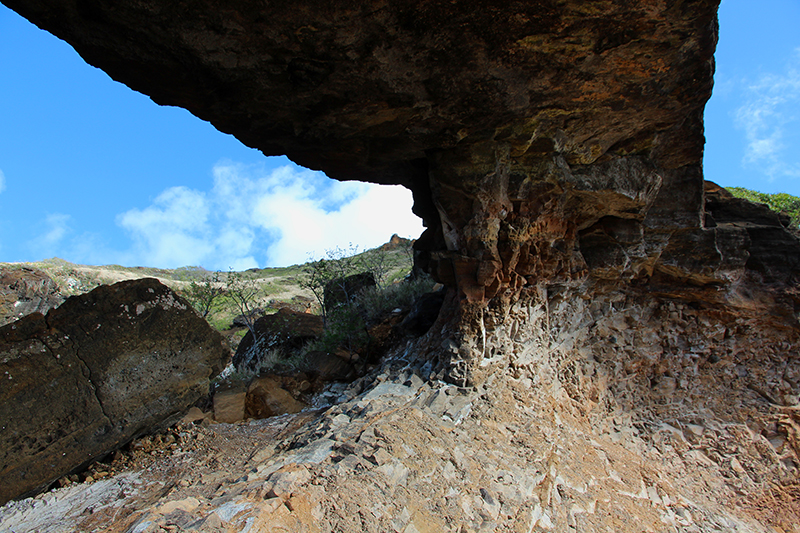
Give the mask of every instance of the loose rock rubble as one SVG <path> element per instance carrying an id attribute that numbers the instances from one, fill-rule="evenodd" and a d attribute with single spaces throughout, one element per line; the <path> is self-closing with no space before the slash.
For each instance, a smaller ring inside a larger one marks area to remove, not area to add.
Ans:
<path id="1" fill-rule="evenodd" d="M 71 485 L 33 499 L 11 503 L 0 511 L 0 529 L 16 532 L 111 531 L 142 533 L 168 531 L 460 531 L 719 531 L 766 532 L 798 530 L 798 407 L 789 391 L 797 373 L 796 336 L 787 332 L 784 344 L 775 344 L 769 321 L 743 320 L 672 302 L 642 308 L 633 297 L 616 294 L 594 301 L 552 296 L 545 302 L 530 299 L 513 312 L 526 312 L 525 324 L 550 319 L 550 328 L 530 329 L 501 336 L 517 341 L 503 346 L 488 333 L 493 350 L 484 384 L 466 389 L 439 380 L 436 362 L 417 359 L 425 338 L 402 348 L 371 374 L 326 396 L 333 404 L 286 416 L 236 423 L 178 427 L 163 436 L 135 442 L 118 473 L 90 484 Z M 632 350 L 628 335 L 651 338 L 653 350 Z M 627 309 L 622 320 L 604 312 L 612 305 Z M 53 520 L 54 509 L 66 518 Z M 656 344 L 664 350 L 653 356 Z"/>

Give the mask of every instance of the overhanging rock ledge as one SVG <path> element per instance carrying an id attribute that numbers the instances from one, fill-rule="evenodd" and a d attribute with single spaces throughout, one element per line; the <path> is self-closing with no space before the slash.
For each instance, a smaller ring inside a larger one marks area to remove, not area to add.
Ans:
<path id="1" fill-rule="evenodd" d="M 798 243 L 778 219 L 765 223 L 731 217 L 715 222 L 722 200 L 707 211 L 702 170 L 704 104 L 711 94 L 718 0 L 474 2 L 455 1 L 297 2 L 209 1 L 2 0 L 11 8 L 71 44 L 87 61 L 160 104 L 180 106 L 267 155 L 286 154 L 300 165 L 323 170 L 335 179 L 402 184 L 414 191 L 416 211 L 428 228 L 417 243 L 417 263 L 451 288 L 448 306 L 432 334 L 445 379 L 461 384 L 481 382 L 491 335 L 516 301 L 567 289 L 586 295 L 618 291 L 721 305 L 771 315 L 796 330 Z M 787 252 L 763 259 L 771 247 L 764 242 L 781 242 Z"/>

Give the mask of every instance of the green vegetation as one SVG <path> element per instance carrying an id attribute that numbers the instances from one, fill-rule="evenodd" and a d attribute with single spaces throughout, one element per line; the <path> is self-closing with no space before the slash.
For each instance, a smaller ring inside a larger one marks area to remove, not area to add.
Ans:
<path id="1" fill-rule="evenodd" d="M 357 246 L 351 245 L 349 249 L 336 248 L 326 251 L 326 257 L 305 264 L 305 275 L 299 283 L 314 294 L 325 322 L 324 333 L 316 348 L 327 351 L 344 349 L 352 356 L 367 345 L 370 338 L 368 329 L 377 317 L 376 313 L 384 310 L 375 305 L 374 301 L 380 299 L 388 300 L 390 284 L 408 275 L 411 269 L 410 243 L 401 243 L 393 249 L 378 248 L 359 253 Z M 352 277 L 368 273 L 375 282 L 375 287 L 365 287 L 359 283 L 353 284 Z M 324 299 L 334 296 L 338 299 L 334 304 Z M 365 294 L 372 294 L 370 304 L 365 299 Z M 397 305 L 387 303 L 390 311 Z"/>
<path id="2" fill-rule="evenodd" d="M 382 287 L 377 286 L 368 288 L 356 295 L 349 305 L 340 306 L 331 314 L 321 337 L 309 343 L 299 350 L 289 351 L 279 348 L 268 351 L 260 357 L 256 372 L 266 373 L 287 370 L 295 370 L 308 371 L 306 360 L 308 354 L 315 351 L 334 352 L 342 350 L 348 353 L 353 360 L 358 356 L 363 364 L 369 363 L 367 357 L 363 357 L 372 339 L 370 329 L 389 317 L 393 310 L 399 308 L 408 310 L 421 295 L 432 290 L 434 283 L 428 276 L 420 276 L 415 279 L 405 280 Z"/>
<path id="3" fill-rule="evenodd" d="M 789 216 L 791 220 L 791 226 L 797 230 L 800 226 L 800 198 L 784 193 L 769 194 L 738 187 L 727 187 L 726 189 L 736 197 L 746 199 L 753 202 L 765 204 L 772 210 Z"/>
<path id="4" fill-rule="evenodd" d="M 397 307 L 408 308 L 419 295 L 430 290 L 434 283 L 428 278 L 402 281 L 411 270 L 411 260 L 410 247 L 402 245 L 391 251 L 381 247 L 361 253 L 351 245 L 349 251 L 338 248 L 327 251 L 326 257 L 306 264 L 306 275 L 300 284 L 311 291 L 317 299 L 325 324 L 323 336 L 309 348 L 330 352 L 343 349 L 352 357 L 366 348 L 370 341 L 370 328 L 385 318 Z M 363 288 L 351 286 L 348 278 L 368 272 L 375 281 L 375 286 Z M 338 294 L 335 304 L 325 301 L 329 289 Z"/>

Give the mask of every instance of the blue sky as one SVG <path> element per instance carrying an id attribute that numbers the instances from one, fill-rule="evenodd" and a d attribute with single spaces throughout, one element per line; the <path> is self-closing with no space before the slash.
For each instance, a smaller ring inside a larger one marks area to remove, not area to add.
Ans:
<path id="1" fill-rule="evenodd" d="M 714 91 L 705 112 L 706 142 L 704 165 L 705 178 L 724 186 L 739 186 L 770 193 L 783 192 L 800 196 L 800 29 L 800 0 L 723 0 L 719 13 L 720 37 L 716 55 L 716 70 Z"/>
<path id="2" fill-rule="evenodd" d="M 0 261 L 31 261 L 57 256 L 75 263 L 141 265 L 164 267 L 195 265 L 221 270 L 297 264 L 336 246 L 375 247 L 395 233 L 416 238 L 422 230 L 420 220 L 411 214 L 411 196 L 404 188 L 337 182 L 292 164 L 285 158 L 267 158 L 181 109 L 157 106 L 149 98 L 113 81 L 101 71 L 85 64 L 72 48 L 0 5 Z M 767 192 L 786 192 L 800 196 L 800 36 L 800 0 L 723 0 L 720 12 L 720 38 L 714 94 L 707 107 L 705 176 L 723 186 L 741 186 Z"/>

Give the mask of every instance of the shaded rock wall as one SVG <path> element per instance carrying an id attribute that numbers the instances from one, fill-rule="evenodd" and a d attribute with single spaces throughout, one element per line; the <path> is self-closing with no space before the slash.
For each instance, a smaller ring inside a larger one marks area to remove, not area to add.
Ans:
<path id="1" fill-rule="evenodd" d="M 0 329 L 0 433 L 0 502 L 44 487 L 69 472 L 117 448 L 143 432 L 174 422 L 189 406 L 208 392 L 209 379 L 221 371 L 230 356 L 221 336 L 191 309 L 188 303 L 153 278 L 100 287 L 87 294 L 73 297 L 46 315 L 34 313 Z"/>
<path id="2" fill-rule="evenodd" d="M 4 4 L 71 44 L 90 63 L 161 104 L 181 106 L 267 154 L 286 154 L 301 165 L 324 170 L 334 178 L 405 184 L 424 192 L 426 162 L 432 152 L 488 142 L 511 143 L 514 156 L 530 153 L 560 153 L 572 163 L 591 164 L 606 154 L 651 153 L 669 169 L 698 162 L 702 149 L 700 124 L 703 104 L 710 94 L 718 0 L 684 1 L 648 0 L 634 4 L 608 1 L 463 2 L 383 0 L 366 4 L 337 0 L 324 3 L 306 0 L 285 4 L 232 0 L 224 2 L 200 0 L 187 4 L 161 0 L 109 2 L 101 0 L 4 0 Z"/>
<path id="3" fill-rule="evenodd" d="M 70 43 L 89 62 L 161 104 L 179 105 L 266 154 L 286 154 L 299 164 L 324 171 L 333 178 L 404 184 L 414 192 L 416 210 L 428 228 L 415 244 L 416 262 L 451 289 L 441 320 L 450 321 L 432 351 L 444 358 L 454 349 L 465 367 L 444 377 L 460 383 L 474 382 L 480 358 L 469 348 L 477 342 L 475 322 L 485 312 L 502 314 L 525 287 L 570 283 L 643 288 L 650 297 L 710 298 L 725 305 L 757 307 L 783 316 L 796 327 L 795 238 L 779 226 L 744 227 L 717 201 L 706 202 L 702 173 L 703 107 L 711 94 L 718 0 L 617 2 L 608 1 L 464 2 L 382 0 L 369 3 L 300 1 L 289 4 L 199 0 L 190 5 L 165 1 L 3 0 L 9 7 Z M 778 240 L 781 246 L 763 245 L 762 233 Z"/>

